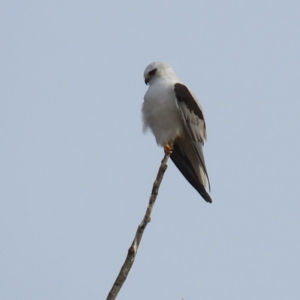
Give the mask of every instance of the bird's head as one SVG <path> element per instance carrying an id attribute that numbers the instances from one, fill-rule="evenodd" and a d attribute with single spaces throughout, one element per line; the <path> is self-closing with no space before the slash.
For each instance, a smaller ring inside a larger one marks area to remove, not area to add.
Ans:
<path id="1" fill-rule="evenodd" d="M 153 62 L 147 66 L 144 72 L 144 76 L 145 84 L 151 84 L 155 78 L 160 78 L 170 76 L 168 77 L 172 76 L 172 77 L 176 76 L 174 72 L 171 67 L 167 64 L 162 62 Z"/>

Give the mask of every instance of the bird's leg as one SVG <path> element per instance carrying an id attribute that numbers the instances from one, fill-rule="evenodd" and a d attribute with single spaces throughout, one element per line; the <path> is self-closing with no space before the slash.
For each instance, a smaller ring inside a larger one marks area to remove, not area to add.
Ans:
<path id="1" fill-rule="evenodd" d="M 171 155 L 173 151 L 173 146 L 176 141 L 177 140 L 181 137 L 180 136 L 176 136 L 173 141 L 168 143 L 164 145 L 164 150 L 165 154 Z"/>
<path id="2" fill-rule="evenodd" d="M 173 145 L 171 144 L 168 144 L 164 145 L 164 152 L 169 155 L 171 155 L 173 151 Z"/>

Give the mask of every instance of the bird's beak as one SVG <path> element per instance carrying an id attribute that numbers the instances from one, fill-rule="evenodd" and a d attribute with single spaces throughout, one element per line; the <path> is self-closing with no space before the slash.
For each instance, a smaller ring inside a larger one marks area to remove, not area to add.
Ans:
<path id="1" fill-rule="evenodd" d="M 150 80 L 149 76 L 148 78 L 147 76 L 145 79 L 145 83 L 147 86 Z"/>

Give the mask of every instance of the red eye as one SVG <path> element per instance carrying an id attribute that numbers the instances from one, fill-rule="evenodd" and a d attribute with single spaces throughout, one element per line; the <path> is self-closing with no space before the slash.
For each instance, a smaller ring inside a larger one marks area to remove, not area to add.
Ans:
<path id="1" fill-rule="evenodd" d="M 152 76 L 156 73 L 156 69 L 151 70 L 148 74 L 148 75 Z"/>

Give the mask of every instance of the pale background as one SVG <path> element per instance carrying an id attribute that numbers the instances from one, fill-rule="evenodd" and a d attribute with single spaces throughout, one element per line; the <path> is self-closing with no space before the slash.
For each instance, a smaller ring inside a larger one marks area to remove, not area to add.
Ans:
<path id="1" fill-rule="evenodd" d="M 206 204 L 170 161 L 153 213 L 152 221 L 147 227 L 135 263 L 117 299 L 254 300 L 300 299 L 300 141 L 300 1 L 6 1 L 0 1 L 1 52 L 0 61 L 0 131 L 1 176 L 0 186 L 0 299 L 7 300 L 105 299 L 123 262 L 146 207 L 153 181 L 163 154 L 151 134 L 142 135 L 140 108 L 146 88 L 142 77 L 145 67 L 155 59 L 170 63 L 179 76 L 198 96 L 204 109 L 208 131 L 208 141 L 204 149 L 208 171 L 211 179 L 213 204 Z"/>

